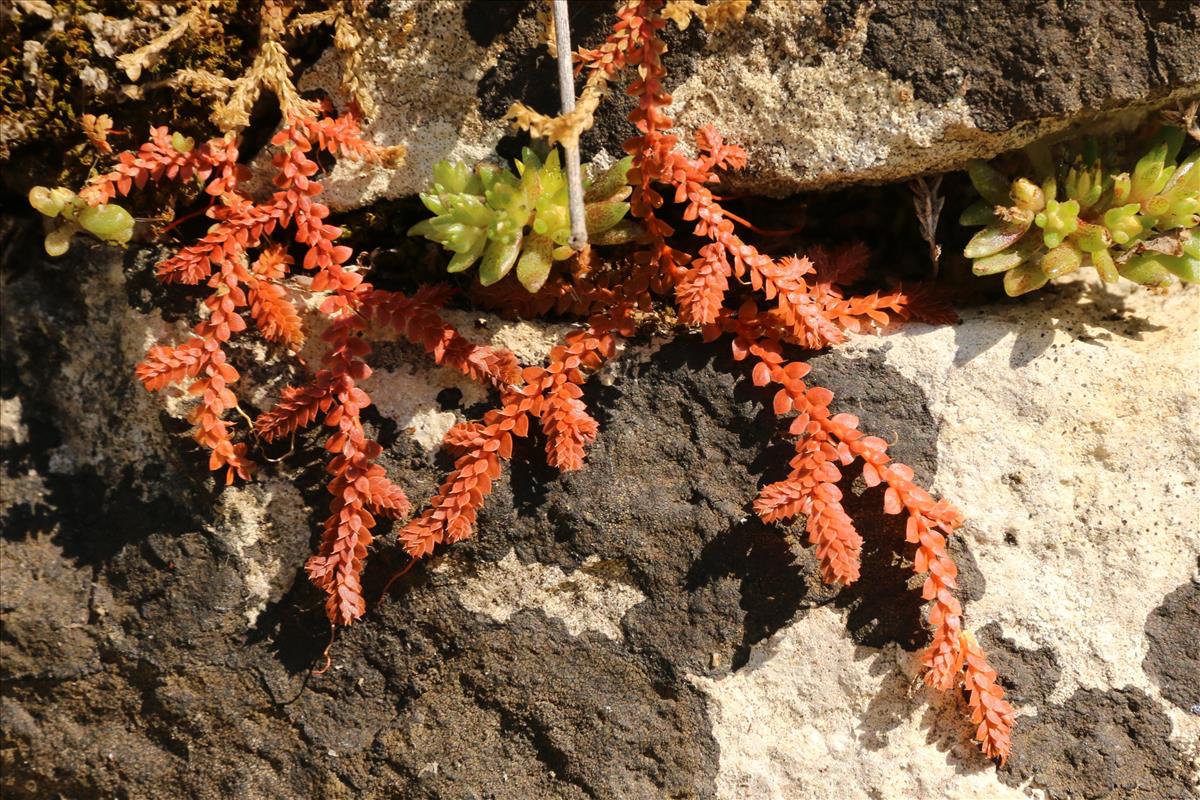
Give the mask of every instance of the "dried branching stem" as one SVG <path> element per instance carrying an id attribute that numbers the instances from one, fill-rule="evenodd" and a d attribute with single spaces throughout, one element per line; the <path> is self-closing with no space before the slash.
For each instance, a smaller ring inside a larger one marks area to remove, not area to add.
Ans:
<path id="1" fill-rule="evenodd" d="M 152 67 L 161 57 L 161 53 L 183 36 L 194 26 L 204 23 L 209 17 L 209 13 L 217 0 L 197 0 L 185 13 L 181 15 L 169 29 L 140 48 L 130 53 L 124 54 L 117 59 L 117 66 L 124 71 L 130 80 L 137 81 L 143 70 Z"/>
<path id="2" fill-rule="evenodd" d="M 1183 128 L 1193 140 L 1200 141 L 1200 120 L 1198 120 L 1198 112 L 1200 112 L 1200 100 L 1193 99 L 1185 105 L 1179 107 L 1175 110 L 1162 111 L 1162 116 L 1167 123 Z"/>
<path id="3" fill-rule="evenodd" d="M 936 231 L 940 215 L 944 205 L 944 198 L 940 193 L 940 185 L 943 177 L 939 175 L 928 180 L 923 176 L 910 180 L 909 187 L 913 194 L 913 203 L 920 227 L 922 238 L 928 243 L 930 256 L 933 268 L 932 274 L 935 278 L 938 273 L 941 248 L 937 241 Z"/>
<path id="4" fill-rule="evenodd" d="M 296 14 L 294 4 L 286 0 L 265 0 L 262 8 L 258 50 L 249 68 L 236 78 L 196 69 L 182 69 L 165 81 L 146 84 L 147 89 L 163 85 L 182 86 L 214 97 L 212 120 L 223 132 L 237 131 L 249 125 L 251 109 L 264 89 L 275 94 L 285 119 L 295 116 L 316 117 L 316 105 L 302 98 L 292 79 L 289 57 L 283 43 L 288 34 L 304 33 L 320 25 L 333 26 L 333 44 L 342 57 L 342 87 L 352 100 L 359 119 L 374 116 L 376 105 L 363 79 L 362 42 L 359 26 L 367 13 L 364 0 L 334 0 L 323 10 Z M 153 66 L 165 50 L 190 30 L 205 23 L 220 24 L 210 18 L 209 13 L 216 0 L 199 0 L 166 32 L 143 47 L 118 59 L 118 64 L 132 80 L 138 80 L 143 69 Z"/>

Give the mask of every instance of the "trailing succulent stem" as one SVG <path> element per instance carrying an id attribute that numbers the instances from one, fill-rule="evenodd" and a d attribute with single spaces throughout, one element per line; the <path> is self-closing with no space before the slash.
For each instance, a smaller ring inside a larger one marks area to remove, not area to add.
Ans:
<path id="1" fill-rule="evenodd" d="M 556 273 L 554 263 L 572 255 L 567 185 L 555 150 L 544 161 L 527 148 L 512 173 L 497 166 L 440 162 L 423 202 L 436 215 L 410 229 L 452 251 L 450 273 L 480 264 L 473 296 L 515 311 L 566 312 L 584 321 L 539 364 L 523 365 L 507 350 L 472 343 L 438 315 L 453 291 L 443 285 L 404 294 L 372 285 L 321 202 L 320 172 L 330 159 L 387 160 L 390 152 L 364 140 L 354 107 L 340 115 L 307 101 L 285 107 L 285 123 L 271 140 L 274 191 L 263 199 L 244 192 L 237 127 L 198 146 L 158 127 L 138 150 L 121 153 L 111 171 L 96 176 L 78 193 L 42 189 L 30 198 L 40 210 L 112 241 L 128 240 L 129 223 L 110 202 L 150 183 L 199 181 L 209 198 L 210 229 L 156 266 L 163 283 L 203 284 L 211 290 L 190 338 L 153 347 L 136 373 L 150 391 L 181 383 L 196 397 L 193 437 L 210 452 L 209 467 L 227 482 L 251 478 L 255 442 L 273 443 L 319 421 L 327 430 L 329 514 L 305 571 L 325 596 L 326 615 L 336 625 L 349 625 L 366 613 L 361 579 L 379 515 L 401 519 L 397 542 L 413 561 L 473 535 L 477 517 L 520 437 L 540 436 L 549 465 L 562 471 L 579 470 L 600 429 L 584 402 L 583 385 L 645 317 L 667 319 L 727 343 L 738 361 L 750 359 L 753 384 L 777 387 L 769 402 L 795 444 L 787 476 L 761 489 L 753 508 L 766 523 L 803 519 L 826 581 L 850 584 L 859 578 L 862 541 L 836 487 L 844 468 L 859 462 L 865 483 L 884 486 L 884 512 L 904 516 L 913 570 L 923 577 L 931 641 L 922 658 L 929 686 L 966 691 L 976 738 L 984 754 L 1005 761 L 1014 714 L 981 650 L 966 629 L 947 543 L 962 521 L 959 511 L 915 484 L 912 470 L 890 459 L 885 441 L 860 432 L 858 418 L 832 410 L 832 392 L 803 382 L 809 367 L 792 355 L 912 317 L 938 323 L 954 316 L 923 287 L 897 286 L 886 292 L 851 293 L 863 278 L 869 254 L 860 246 L 773 257 L 746 240 L 750 225 L 724 209 L 713 188 L 726 172 L 744 167 L 748 154 L 707 125 L 696 132 L 693 154 L 672 133 L 661 32 L 668 20 L 728 24 L 744 17 L 747 1 L 622 0 L 612 31 L 599 47 L 574 54 L 586 87 L 579 107 L 560 118 L 527 118 L 547 130 L 579 134 L 607 85 L 625 75 L 634 104 L 625 158 L 593 177 L 585 192 L 587 231 L 592 243 L 637 242 L 630 257 L 608 265 L 586 248 Z M 370 437 L 361 412 L 373 403 L 362 385 L 370 375 L 371 336 L 386 328 L 422 347 L 436 364 L 451 367 L 494 391 L 498 403 L 478 420 L 461 421 L 444 436 L 455 465 L 434 495 L 415 516 L 405 493 L 378 462 L 383 448 Z M 1019 244 L 1040 270 L 1048 253 L 1066 245 L 1094 256 L 1105 237 L 1086 227 L 1111 187 L 1101 174 L 1067 172 L 1060 201 L 1057 185 L 1008 187 L 978 167 L 989 193 L 996 217 L 1021 215 L 1024 227 L 983 259 Z M 309 331 L 292 294 L 302 290 L 318 298 L 325 352 L 320 364 L 256 419 L 248 436 L 235 428 L 237 370 L 226 359 L 226 345 L 253 322 L 264 338 L 294 352 Z M 1106 235 L 1151 245 L 1136 225 L 1184 240 L 1195 161 L 1167 170 L 1170 146 L 1130 175 L 1120 203 L 1139 203 L 1136 221 L 1114 217 Z M 1032 247 L 1020 240 L 1034 225 L 1041 233 Z M 286 9 L 272 2 L 280 26 Z"/>
<path id="2" fill-rule="evenodd" d="M 982 199 L 962 213 L 960 224 L 984 226 L 964 248 L 976 275 L 1003 273 L 1007 294 L 1021 295 L 1086 266 L 1093 267 L 1105 282 L 1116 282 L 1122 277 L 1146 286 L 1165 286 L 1180 281 L 1200 281 L 1200 238 L 1194 230 L 1200 222 L 1200 148 L 1177 163 L 1185 135 L 1180 128 L 1164 128 L 1130 171 L 1116 171 L 1112 153 L 1102 153 L 1094 141 L 1088 141 L 1078 152 L 1064 151 L 1055 165 L 1047 147 L 1030 149 L 1034 178 L 1020 177 L 1011 182 L 989 164 L 978 160 L 969 166 L 970 177 Z"/>
<path id="3" fill-rule="evenodd" d="M 555 148 L 543 162 L 530 148 L 525 148 L 516 163 L 516 173 L 488 164 L 480 164 L 473 170 L 461 162 L 440 161 L 434 167 L 434 180 L 429 192 L 419 195 L 425 206 L 437 216 L 414 225 L 408 234 L 424 236 L 454 253 L 446 270 L 452 273 L 464 271 L 480 260 L 478 279 L 484 287 L 502 280 L 515 266 L 518 280 L 529 292 L 538 292 L 548 279 L 554 262 L 569 258 L 575 252 L 570 245 L 571 229 L 567 180 Z M 620 225 L 630 205 L 626 201 L 631 191 L 626 178 L 632 160 L 627 157 L 615 163 L 585 184 L 585 219 L 589 242 L 600 245 L 629 242 L 633 237 L 632 225 Z"/>

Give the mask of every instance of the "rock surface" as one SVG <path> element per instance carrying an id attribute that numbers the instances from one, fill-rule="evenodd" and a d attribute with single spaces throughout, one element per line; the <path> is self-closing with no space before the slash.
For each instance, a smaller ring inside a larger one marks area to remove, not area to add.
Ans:
<path id="1" fill-rule="evenodd" d="M 968 310 L 960 327 L 912 326 L 813 357 L 814 376 L 872 431 L 897 442 L 894 453 L 966 512 L 969 522 L 954 542 L 969 622 L 993 656 L 1020 711 L 1010 764 L 999 771 L 970 746 L 960 697 L 934 695 L 916 683 L 921 596 L 906 581 L 901 531 L 880 513 L 880 492 L 847 484 L 848 505 L 866 537 L 863 580 L 840 593 L 821 585 L 811 552 L 786 532 L 758 523 L 747 507 L 758 485 L 783 473 L 790 449 L 727 347 L 690 338 L 633 344 L 586 392 L 602 430 L 583 471 L 562 476 L 544 467 L 535 446 L 523 447 L 481 514 L 479 535 L 404 577 L 363 621 L 337 635 L 330 669 L 315 675 L 329 638 L 319 596 L 301 572 L 324 504 L 319 440 L 311 435 L 253 484 L 217 491 L 185 435 L 178 402 L 147 395 L 132 378 L 133 365 L 152 340 L 184 327 L 194 301 L 147 278 L 155 253 L 135 248 L 122 257 L 78 242 L 66 260 L 44 261 L 33 225 L 9 218 L 0 229 L 4 369 L 0 397 L 3 552 L 0 726 L 4 797 L 725 798 L 1183 798 L 1196 796 L 1200 732 L 1194 639 L 1199 461 L 1197 292 L 1116 294 L 1082 282 L 1047 290 L 1026 301 Z M 400 343 L 379 348 L 379 386 L 437 385 L 438 390 L 372 419 L 392 470 L 416 500 L 431 492 L 446 464 L 426 447 L 441 415 L 477 415 L 488 406 L 454 380 L 409 374 L 424 358 Z M 282 378 L 263 366 L 263 351 L 237 351 L 254 404 L 266 404 Z M 368 568 L 366 594 L 374 600 L 399 562 L 385 532 Z M 546 337 L 490 321 L 473 332 L 519 343 L 527 360 L 545 352 Z"/>
<path id="2" fill-rule="evenodd" d="M 1004 2 L 884 0 L 756 0 L 742 24 L 709 34 L 695 21 L 685 32 L 668 25 L 667 88 L 675 99 L 669 112 L 685 142 L 702 125 L 712 124 L 750 151 L 749 167 L 728 177 L 733 189 L 778 195 L 855 183 L 900 181 L 925 173 L 960 169 L 969 158 L 988 158 L 1076 124 L 1136 120 L 1153 110 L 1200 94 L 1200 5 L 1186 2 L 1095 0 L 1059 4 L 1030 0 Z M 389 0 L 373 5 L 378 18 L 364 47 L 364 74 L 381 103 L 370 134 L 381 142 L 407 144 L 410 158 L 398 171 L 341 166 L 326 196 L 336 207 L 351 207 L 376 198 L 410 195 L 425 188 L 433 162 L 449 156 L 475 163 L 496 150 L 514 156 L 515 142 L 501 118 L 517 99 L 549 114 L 557 110 L 558 90 L 537 1 L 528 0 Z M 624 121 L 633 101 L 617 91 L 603 103 L 595 127 L 583 140 L 584 154 L 620 155 L 632 128 Z M 575 42 L 595 47 L 611 24 L 613 3 L 603 0 L 572 0 L 572 32 Z M 338 93 L 340 62 L 331 51 L 303 76 L 302 86 Z"/>

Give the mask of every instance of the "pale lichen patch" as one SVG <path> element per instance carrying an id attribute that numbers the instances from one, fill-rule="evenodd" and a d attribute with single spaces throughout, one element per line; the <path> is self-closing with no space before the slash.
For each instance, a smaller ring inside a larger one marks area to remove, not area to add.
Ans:
<path id="1" fill-rule="evenodd" d="M 0 397 L 0 436 L 5 443 L 17 445 L 25 444 L 28 440 L 28 430 L 22 420 L 22 406 L 20 397 L 15 395 L 10 398 Z"/>
<path id="2" fill-rule="evenodd" d="M 567 575 L 561 568 L 537 563 L 525 564 L 510 549 L 503 559 L 472 574 L 463 573 L 451 559 L 445 560 L 434 569 L 435 573 L 453 579 L 459 602 L 470 611 L 486 615 L 497 622 L 504 623 L 522 609 L 540 609 L 549 617 L 560 620 L 572 635 L 578 636 L 589 629 L 617 641 L 622 640 L 621 621 L 630 608 L 643 601 L 646 597 L 631 585 L 596 574 L 599 559 L 595 557 L 584 562 L 581 568 Z"/>

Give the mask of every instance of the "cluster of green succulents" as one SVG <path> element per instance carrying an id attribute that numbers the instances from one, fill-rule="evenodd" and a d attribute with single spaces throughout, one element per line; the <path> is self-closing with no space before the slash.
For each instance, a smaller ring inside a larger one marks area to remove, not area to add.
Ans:
<path id="1" fill-rule="evenodd" d="M 434 182 L 429 192 L 420 194 L 423 204 L 437 216 L 414 225 L 408 234 L 424 236 L 454 253 L 448 265 L 448 272 L 462 272 L 481 259 L 478 276 L 484 287 L 498 282 L 515 267 L 518 280 L 531 293 L 541 288 L 550 274 L 554 261 L 564 260 L 573 253 L 568 243 L 571 233 L 566 176 L 561 168 L 557 149 L 551 152 L 544 162 L 528 147 L 516 163 L 517 173 L 484 163 L 472 170 L 462 162 L 439 161 L 434 167 Z M 631 191 L 626 179 L 632 160 L 628 156 L 585 183 L 585 218 L 591 244 L 615 244 L 631 240 L 635 230 L 632 222 L 621 223 L 630 206 L 625 201 Z"/>
<path id="2" fill-rule="evenodd" d="M 986 226 L 970 240 L 964 251 L 977 275 L 1003 274 L 1008 295 L 1020 295 L 1085 266 L 1092 266 L 1107 283 L 1123 277 L 1148 286 L 1166 286 L 1179 280 L 1200 281 L 1200 234 L 1194 230 L 1200 221 L 1200 149 L 1196 149 L 1180 163 L 1176 163 L 1185 137 L 1181 129 L 1167 128 L 1160 132 L 1131 172 L 1116 172 L 1108 166 L 1114 159 L 1108 154 L 1102 157 L 1095 142 L 1085 142 L 1081 152 L 1067 155 L 1056 167 L 1047 148 L 1031 149 L 1028 153 L 1039 182 L 1022 177 L 1011 182 L 984 161 L 973 162 L 967 170 L 982 199 L 965 210 L 959 223 Z"/>
<path id="3" fill-rule="evenodd" d="M 71 239 L 79 230 L 84 230 L 105 242 L 115 244 L 126 244 L 133 235 L 134 219 L 126 209 L 114 204 L 91 205 L 77 196 L 75 192 L 63 187 L 47 188 L 40 185 L 30 190 L 28 197 L 30 204 L 42 214 L 53 219 L 61 218 L 63 223 L 49 232 L 44 239 L 45 252 L 53 257 L 63 255 L 69 248 Z"/>

